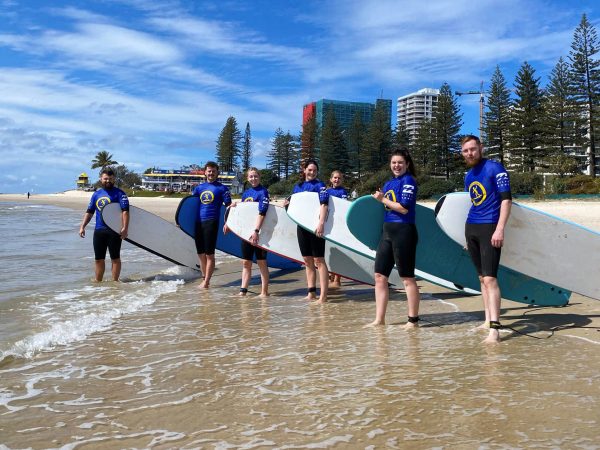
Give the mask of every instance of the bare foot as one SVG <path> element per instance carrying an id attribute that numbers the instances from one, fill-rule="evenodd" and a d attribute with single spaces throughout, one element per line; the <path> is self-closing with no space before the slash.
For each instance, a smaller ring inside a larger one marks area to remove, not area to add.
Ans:
<path id="1" fill-rule="evenodd" d="M 267 292 L 268 293 L 263 293 L 261 292 L 260 294 L 255 297 L 263 298 L 267 298 L 271 295 Z"/>
<path id="2" fill-rule="evenodd" d="M 483 339 L 482 343 L 489 344 L 496 344 L 500 343 L 500 341 L 499 330 L 495 329 L 490 329 L 489 332 L 488 336 L 484 341 Z"/>
<path id="3" fill-rule="evenodd" d="M 373 322 L 362 327 L 365 328 L 370 328 L 380 326 L 384 326 L 385 324 L 385 322 L 383 321 L 374 320 Z"/>
<path id="4" fill-rule="evenodd" d="M 203 289 L 208 289 L 210 287 L 208 283 L 203 282 L 200 287 Z"/>
<path id="5" fill-rule="evenodd" d="M 245 292 L 244 292 L 239 292 L 237 295 L 242 297 L 247 295 L 246 294 Z"/>
<path id="6" fill-rule="evenodd" d="M 322 304 L 327 303 L 327 299 L 326 298 L 324 299 L 319 298 L 316 302 L 318 304 Z"/>
<path id="7" fill-rule="evenodd" d="M 418 324 L 416 323 L 408 322 L 402 326 L 402 329 L 405 330 L 410 330 L 419 328 Z"/>
<path id="8" fill-rule="evenodd" d="M 330 288 L 339 288 L 341 287 L 341 283 L 339 282 L 333 281 L 335 282 L 330 282 L 329 285 Z"/>
<path id="9" fill-rule="evenodd" d="M 313 301 L 317 299 L 316 295 L 311 293 L 312 294 L 309 294 L 305 297 L 302 299 L 308 301 Z"/>

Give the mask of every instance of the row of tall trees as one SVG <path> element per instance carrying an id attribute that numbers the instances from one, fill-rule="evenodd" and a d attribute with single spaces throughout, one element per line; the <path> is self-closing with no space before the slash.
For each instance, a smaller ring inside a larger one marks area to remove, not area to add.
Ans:
<path id="1" fill-rule="evenodd" d="M 573 148 L 586 148 L 588 174 L 595 175 L 596 140 L 600 114 L 600 61 L 597 55 L 599 45 L 595 29 L 583 14 L 580 24 L 575 30 L 569 56 L 558 60 L 546 87 L 542 87 L 534 69 L 528 62 L 524 62 L 517 73 L 513 87 L 509 87 L 499 66 L 490 79 L 482 127 L 483 139 L 489 153 L 511 169 L 522 172 L 549 171 L 560 174 L 578 172 L 583 167 L 571 155 Z M 357 114 L 348 128 L 342 130 L 331 107 L 324 112 L 323 125 L 319 128 L 315 117 L 310 117 L 303 126 L 299 137 L 278 128 L 271 141 L 271 148 L 267 156 L 267 167 L 280 178 L 287 178 L 298 171 L 300 163 L 310 158 L 318 159 L 323 177 L 336 168 L 351 175 L 359 181 L 387 165 L 388 156 L 393 145 L 408 146 L 421 173 L 447 179 L 464 171 L 460 156 L 462 116 L 458 102 L 449 85 L 445 83 L 441 86 L 434 118 L 422 123 L 412 140 L 400 123 L 396 130 L 391 130 L 388 113 L 378 103 L 370 123 L 363 123 L 361 116 Z M 217 159 L 223 170 L 247 169 L 251 163 L 251 140 L 249 123 L 243 137 L 234 118 L 230 116 L 217 141 Z"/>

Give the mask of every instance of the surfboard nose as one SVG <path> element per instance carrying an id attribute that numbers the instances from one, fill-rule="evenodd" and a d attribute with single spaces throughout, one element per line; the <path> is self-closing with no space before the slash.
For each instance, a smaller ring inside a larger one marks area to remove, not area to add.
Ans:
<path id="1" fill-rule="evenodd" d="M 434 216 L 437 217 L 438 213 L 440 210 L 441 209 L 446 197 L 446 195 L 445 195 L 441 197 L 436 204 L 435 208 L 434 209 Z"/>

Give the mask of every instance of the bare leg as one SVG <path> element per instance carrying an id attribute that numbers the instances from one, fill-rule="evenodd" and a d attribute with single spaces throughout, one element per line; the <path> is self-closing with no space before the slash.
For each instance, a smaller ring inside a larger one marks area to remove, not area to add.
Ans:
<path id="1" fill-rule="evenodd" d="M 105 260 L 103 259 L 101 260 L 95 260 L 95 280 L 96 282 L 100 282 L 103 280 L 103 276 L 105 271 Z"/>
<path id="2" fill-rule="evenodd" d="M 206 268 L 205 277 L 204 281 L 202 285 L 203 288 L 209 288 L 210 282 L 210 280 L 214 272 L 215 264 L 215 254 L 209 255 L 207 253 L 206 258 Z"/>
<path id="3" fill-rule="evenodd" d="M 269 285 L 269 272 L 266 260 L 257 260 L 257 264 L 259 267 L 261 279 L 261 290 L 260 297 L 268 297 L 269 295 L 268 289 Z"/>
<path id="4" fill-rule="evenodd" d="M 407 298 L 408 306 L 408 317 L 418 317 L 419 313 L 420 298 L 420 294 L 415 278 L 402 278 Z M 407 329 L 417 328 L 419 324 L 411 322 L 407 322 L 402 328 Z"/>
<path id="5" fill-rule="evenodd" d="M 201 272 L 203 277 L 207 276 L 206 275 L 206 267 L 207 263 L 206 254 L 202 253 L 203 254 L 198 254 L 200 265 Z"/>
<path id="6" fill-rule="evenodd" d="M 341 275 L 331 274 L 329 279 L 330 281 L 329 287 L 333 288 L 337 288 L 341 287 Z"/>
<path id="7" fill-rule="evenodd" d="M 314 258 L 310 256 L 304 256 L 307 285 L 309 289 L 315 287 L 316 287 L 316 271 Z M 308 300 L 312 300 L 316 299 L 316 292 L 309 292 L 305 299 Z"/>
<path id="8" fill-rule="evenodd" d="M 113 281 L 118 281 L 119 279 L 122 265 L 121 264 L 121 258 L 117 259 L 111 260 L 112 265 L 111 266 L 112 277 Z"/>
<path id="9" fill-rule="evenodd" d="M 323 258 L 315 258 L 318 262 L 319 281 L 320 287 L 320 294 L 319 298 L 318 303 L 323 303 L 327 302 L 328 289 L 329 283 L 329 273 L 327 265 Z"/>
<path id="10" fill-rule="evenodd" d="M 375 272 L 375 289 L 376 311 L 376 316 L 374 321 L 367 325 L 367 327 L 381 325 L 385 325 L 385 318 L 389 296 L 388 278 L 381 274 Z"/>
<path id="11" fill-rule="evenodd" d="M 252 261 L 250 260 L 243 260 L 242 263 L 242 269 L 241 288 L 247 290 L 248 287 L 250 282 L 251 277 L 252 265 Z M 245 291 L 241 291 L 238 295 L 243 296 L 247 295 Z"/>
<path id="12" fill-rule="evenodd" d="M 481 294 L 483 299 L 483 303 L 485 316 L 485 322 L 482 324 L 476 327 L 478 329 L 489 330 L 490 314 L 488 303 L 489 296 L 488 292 L 487 287 L 484 282 L 484 277 L 479 276 Z"/>
<path id="13" fill-rule="evenodd" d="M 496 277 L 486 276 L 482 278 L 485 286 L 487 294 L 486 317 L 490 321 L 498 322 L 500 315 L 501 295 Z M 499 330 L 490 327 L 488 337 L 482 342 L 487 343 L 500 343 Z"/>

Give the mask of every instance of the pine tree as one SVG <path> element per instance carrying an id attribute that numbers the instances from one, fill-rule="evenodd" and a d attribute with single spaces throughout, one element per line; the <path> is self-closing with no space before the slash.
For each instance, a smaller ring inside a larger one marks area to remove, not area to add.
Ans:
<path id="1" fill-rule="evenodd" d="M 242 168 L 245 174 L 251 165 L 251 134 L 250 125 L 248 121 L 247 123 L 243 139 L 242 154 Z"/>
<path id="2" fill-rule="evenodd" d="M 365 145 L 364 160 L 365 171 L 370 172 L 377 171 L 385 165 L 387 165 L 390 153 L 392 140 L 391 124 L 387 113 L 382 104 L 377 104 L 374 111 L 371 121 L 368 126 Z"/>
<path id="3" fill-rule="evenodd" d="M 345 173 L 348 169 L 348 155 L 343 132 L 336 119 L 333 107 L 331 104 L 325 112 L 323 127 L 321 131 L 319 163 L 321 172 L 325 177 L 334 170 L 340 170 Z"/>
<path id="4" fill-rule="evenodd" d="M 444 83 L 441 87 L 433 121 L 435 131 L 436 149 L 438 165 L 446 178 L 449 179 L 451 174 L 456 170 L 455 163 L 456 159 L 455 156 L 460 150 L 460 131 L 462 124 L 462 115 L 457 101 L 448 84 Z"/>
<path id="5" fill-rule="evenodd" d="M 238 163 L 238 159 L 240 155 L 240 147 L 241 133 L 237 127 L 237 123 L 234 117 L 230 116 L 227 120 L 225 125 L 221 132 L 217 141 L 217 160 L 221 170 L 226 171 L 233 171 L 237 169 Z"/>
<path id="6" fill-rule="evenodd" d="M 301 161 L 305 161 L 309 159 L 315 159 L 318 149 L 319 134 L 318 125 L 314 113 L 303 125 L 301 135 L 301 156 L 300 154 Z"/>
<path id="7" fill-rule="evenodd" d="M 551 73 L 549 84 L 544 94 L 545 103 L 544 114 L 544 135 L 546 144 L 548 148 L 548 156 L 554 159 L 558 157 L 567 155 L 567 150 L 575 144 L 581 144 L 576 132 L 576 126 L 578 122 L 578 116 L 575 103 L 571 94 L 572 83 L 568 65 L 562 57 L 561 57 Z"/>
<path id="8" fill-rule="evenodd" d="M 506 85 L 505 79 L 498 65 L 491 79 L 489 95 L 488 95 L 486 112 L 484 114 L 484 131 L 486 138 L 486 149 L 489 156 L 497 156 L 501 163 L 505 165 L 505 152 L 507 144 L 507 137 L 509 133 L 510 119 L 510 92 Z"/>
<path id="9" fill-rule="evenodd" d="M 434 125 L 431 119 L 424 119 L 419 125 L 414 138 L 409 148 L 415 165 L 419 172 L 424 175 L 433 175 L 435 171 L 436 159 L 436 142 Z"/>
<path id="10" fill-rule="evenodd" d="M 284 155 L 282 154 L 282 150 L 284 139 L 284 134 L 282 128 L 277 128 L 274 136 L 271 141 L 271 149 L 267 155 L 267 167 L 272 170 L 277 176 L 277 177 L 281 179 L 284 172 Z"/>
<path id="11" fill-rule="evenodd" d="M 406 128 L 405 123 L 399 122 L 396 127 L 393 133 L 392 138 L 392 145 L 396 147 L 403 148 L 408 148 L 410 143 L 410 134 Z"/>
<path id="12" fill-rule="evenodd" d="M 511 159 L 515 160 L 520 157 L 520 167 L 523 172 L 533 172 L 540 159 L 546 156 L 546 152 L 543 146 L 543 128 L 542 124 L 543 110 L 543 98 L 539 83 L 540 78 L 535 78 L 535 69 L 525 61 L 517 73 L 515 84 L 516 98 L 513 103 L 513 107 L 511 115 L 510 140 Z"/>
<path id="13" fill-rule="evenodd" d="M 346 142 L 348 152 L 349 168 L 351 172 L 356 174 L 356 176 L 360 181 L 364 165 L 362 160 L 363 156 L 363 149 L 366 136 L 366 131 L 365 126 L 362 121 L 361 114 L 357 113 L 354 117 L 350 127 L 347 132 L 346 137 L 347 137 Z"/>
<path id="14" fill-rule="evenodd" d="M 589 23 L 585 14 L 583 14 L 581 21 L 574 33 L 569 59 L 571 64 L 571 72 L 573 87 L 573 95 L 579 108 L 580 113 L 586 120 L 587 133 L 586 134 L 588 174 L 595 177 L 596 167 L 596 130 L 598 125 L 600 112 L 600 61 L 595 56 L 598 52 L 598 40 L 595 28 Z"/>
<path id="15" fill-rule="evenodd" d="M 292 135 L 289 131 L 285 134 L 284 134 L 279 143 L 283 161 L 282 162 L 284 175 L 286 179 L 292 174 L 296 172 L 296 170 L 299 166 L 299 157 L 300 155 L 298 138 Z"/>

